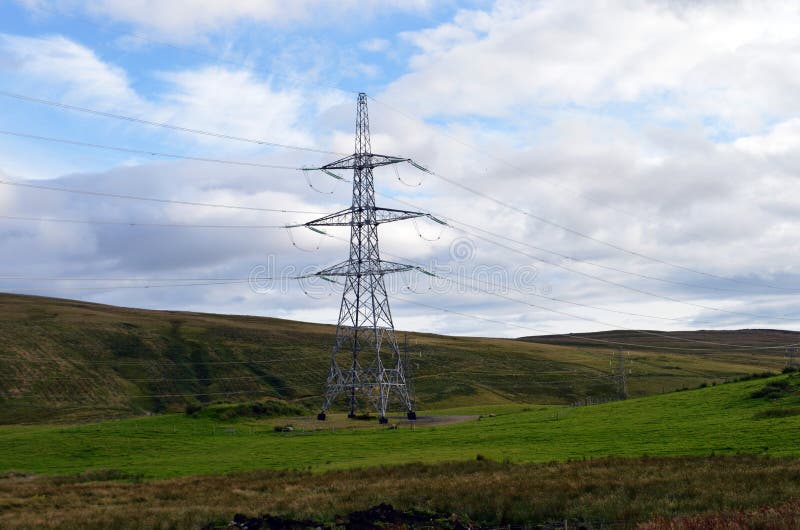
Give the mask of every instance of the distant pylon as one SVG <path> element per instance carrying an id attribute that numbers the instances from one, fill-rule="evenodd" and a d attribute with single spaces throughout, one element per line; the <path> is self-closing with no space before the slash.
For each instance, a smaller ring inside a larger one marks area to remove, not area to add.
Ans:
<path id="1" fill-rule="evenodd" d="M 618 348 L 612 356 L 611 364 L 613 372 L 613 376 L 616 386 L 618 399 L 624 400 L 628 398 L 627 373 L 627 353 L 622 348 Z"/>
<path id="2" fill-rule="evenodd" d="M 786 347 L 787 363 L 787 367 L 794 368 L 798 366 L 798 361 L 797 357 L 798 353 L 798 345 L 791 345 Z"/>
<path id="3" fill-rule="evenodd" d="M 406 162 L 424 170 L 409 159 L 371 153 L 369 124 L 366 93 L 359 93 L 357 103 L 357 116 L 354 154 L 315 169 L 334 175 L 336 170 L 353 170 L 352 204 L 349 208 L 306 223 L 306 227 L 314 229 L 325 226 L 350 226 L 350 247 L 348 259 L 321 271 L 315 275 L 327 278 L 343 277 L 344 288 L 323 403 L 317 419 L 325 420 L 328 409 L 340 394 L 348 395 L 350 418 L 355 417 L 360 395 L 366 397 L 378 413 L 380 423 L 387 423 L 386 411 L 391 398 L 395 396 L 403 407 L 409 419 L 416 419 L 414 404 L 405 356 L 399 351 L 384 281 L 384 274 L 407 271 L 418 267 L 387 261 L 380 259 L 377 228 L 379 224 L 429 215 L 424 213 L 376 207 L 372 169 L 381 166 Z"/>

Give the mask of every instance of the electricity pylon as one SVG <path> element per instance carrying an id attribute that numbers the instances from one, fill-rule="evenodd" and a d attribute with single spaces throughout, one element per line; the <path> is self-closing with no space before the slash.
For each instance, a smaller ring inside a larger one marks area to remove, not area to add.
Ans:
<path id="1" fill-rule="evenodd" d="M 796 359 L 798 352 L 798 345 L 791 345 L 786 347 L 787 365 L 788 367 L 793 368 L 797 367 L 797 359 Z"/>
<path id="2" fill-rule="evenodd" d="M 376 207 L 375 200 L 373 168 L 405 162 L 424 170 L 409 159 L 371 153 L 369 124 L 366 93 L 359 93 L 357 103 L 357 116 L 354 154 L 315 169 L 334 175 L 336 170 L 353 170 L 351 207 L 303 224 L 311 230 L 326 226 L 350 226 L 350 247 L 348 259 L 315 274 L 325 278 L 343 277 L 344 288 L 323 403 L 318 419 L 325 420 L 327 411 L 339 394 L 347 394 L 349 402 L 349 417 L 355 417 L 359 396 L 364 395 L 378 412 L 380 423 L 387 423 L 386 410 L 393 393 L 405 410 L 409 419 L 417 419 L 403 356 L 399 351 L 384 281 L 384 275 L 418 268 L 411 265 L 382 260 L 379 253 L 378 224 L 430 215 L 425 213 Z"/>
<path id="3" fill-rule="evenodd" d="M 628 398 L 627 375 L 626 361 L 627 353 L 620 347 L 614 354 L 611 362 L 614 373 L 613 377 L 615 381 L 617 389 L 617 394 L 619 399 L 624 400 Z"/>

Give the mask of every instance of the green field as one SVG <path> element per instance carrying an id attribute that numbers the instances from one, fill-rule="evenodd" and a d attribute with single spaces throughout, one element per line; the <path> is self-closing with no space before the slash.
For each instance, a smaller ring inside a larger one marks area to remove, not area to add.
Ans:
<path id="1" fill-rule="evenodd" d="M 587 407 L 534 406 L 498 407 L 494 416 L 442 426 L 415 429 L 359 428 L 280 433 L 273 430 L 273 424 L 291 422 L 287 419 L 222 421 L 176 414 L 76 426 L 5 426 L 0 429 L 0 470 L 55 474 L 68 474 L 100 469 L 113 469 L 150 479 L 260 469 L 324 470 L 415 462 L 429 463 L 475 459 L 478 454 L 493 460 L 519 463 L 618 456 L 734 455 L 739 453 L 781 456 L 800 456 L 797 387 L 800 377 L 783 375 L 772 379 L 758 379 Z M 791 380 L 790 391 L 773 399 L 750 397 L 771 381 Z M 469 413 L 493 411 L 489 408 L 447 411 Z M 364 422 L 351 422 L 363 427 Z"/>
<path id="2" fill-rule="evenodd" d="M 716 521 L 720 529 L 732 518 L 753 522 L 740 528 L 790 528 L 797 521 L 796 502 L 800 495 L 800 374 L 793 373 L 591 406 L 500 405 L 435 411 L 442 415 L 483 415 L 477 419 L 433 427 L 380 427 L 373 421 L 349 420 L 336 416 L 320 430 L 300 430 L 301 425 L 316 425 L 315 421 L 284 417 L 220 419 L 230 415 L 231 406 L 201 410 L 194 416 L 171 414 L 82 425 L 6 425 L 0 429 L 0 526 L 11 528 L 196 528 L 217 520 L 224 526 L 237 511 L 253 515 L 266 512 L 333 522 L 342 513 L 389 502 L 403 509 L 459 514 L 490 524 L 590 521 L 590 528 L 631 527 L 644 521 L 654 521 L 648 528 L 693 528 L 693 521 Z M 273 426 L 297 425 L 297 431 L 276 433 Z M 687 525 L 672 525 L 690 515 Z"/>

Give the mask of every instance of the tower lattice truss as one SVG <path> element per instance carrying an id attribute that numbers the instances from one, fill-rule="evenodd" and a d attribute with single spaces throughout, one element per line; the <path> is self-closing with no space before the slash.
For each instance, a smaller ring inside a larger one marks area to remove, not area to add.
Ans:
<path id="1" fill-rule="evenodd" d="M 311 229 L 328 226 L 350 226 L 349 257 L 344 261 L 320 271 L 315 275 L 343 282 L 344 288 L 323 403 L 318 419 L 325 420 L 327 411 L 339 396 L 346 395 L 349 402 L 349 417 L 354 417 L 362 400 L 372 406 L 378 414 L 380 423 L 387 423 L 387 409 L 393 399 L 400 402 L 409 419 L 416 419 L 410 376 L 406 360 L 399 350 L 384 280 L 386 274 L 406 271 L 418 268 L 411 265 L 382 260 L 379 253 L 378 226 L 384 223 L 425 216 L 425 213 L 377 207 L 375 201 L 373 170 L 377 167 L 405 162 L 409 162 L 417 167 L 410 159 L 371 153 L 369 124 L 366 93 L 359 93 L 357 103 L 357 116 L 354 154 L 315 169 L 335 174 L 336 170 L 353 170 L 351 207 L 304 224 Z"/>

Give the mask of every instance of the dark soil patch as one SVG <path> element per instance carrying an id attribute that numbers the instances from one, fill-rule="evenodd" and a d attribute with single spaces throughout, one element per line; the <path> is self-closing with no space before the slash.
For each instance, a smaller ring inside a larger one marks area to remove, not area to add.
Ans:
<path id="1" fill-rule="evenodd" d="M 495 530 L 497 526 L 485 526 L 459 514 L 434 514 L 411 510 L 405 511 L 395 509 L 392 505 L 383 503 L 365 510 L 352 512 L 348 515 L 339 517 L 333 522 L 323 522 L 308 520 L 299 520 L 266 514 L 258 517 L 251 517 L 241 514 L 236 514 L 230 523 L 211 523 L 205 526 L 204 530 L 232 529 L 251 530 L 297 530 L 320 529 L 369 530 L 393 529 L 398 530 L 432 529 L 451 530 Z M 534 530 L 550 530 L 563 528 L 564 521 L 548 523 L 532 526 L 504 525 L 502 529 L 517 530 L 524 528 Z M 581 521 L 568 521 L 569 527 L 578 530 L 589 530 L 596 527 Z"/>
<path id="2" fill-rule="evenodd" d="M 297 530 L 342 528 L 348 530 L 367 530 L 391 528 L 396 530 L 430 528 L 453 530 L 466 530 L 483 528 L 465 517 L 454 514 L 430 514 L 413 510 L 407 511 L 398 510 L 388 504 L 381 504 L 365 510 L 352 512 L 345 516 L 337 517 L 335 521 L 323 522 L 308 520 L 299 520 L 266 514 L 259 517 L 251 517 L 241 514 L 236 514 L 231 522 L 222 524 L 212 523 L 206 526 L 204 530 L 211 530 L 219 528 L 257 530 L 265 529 L 274 530 Z"/>

